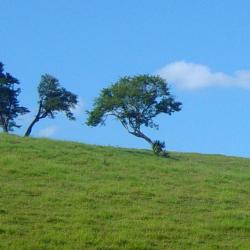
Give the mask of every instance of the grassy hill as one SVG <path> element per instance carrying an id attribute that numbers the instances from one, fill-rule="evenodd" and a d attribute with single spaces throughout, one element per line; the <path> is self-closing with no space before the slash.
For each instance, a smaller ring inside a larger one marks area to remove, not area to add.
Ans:
<path id="1" fill-rule="evenodd" d="M 32 139 L 1 135 L 0 140 L 0 249 L 30 250 L 67 249 L 221 249 L 250 249 L 250 159 L 238 158 L 212 155 L 170 153 L 170 159 L 158 158 L 148 151 L 84 145 L 85 144 L 55 141 L 43 139 Z"/>

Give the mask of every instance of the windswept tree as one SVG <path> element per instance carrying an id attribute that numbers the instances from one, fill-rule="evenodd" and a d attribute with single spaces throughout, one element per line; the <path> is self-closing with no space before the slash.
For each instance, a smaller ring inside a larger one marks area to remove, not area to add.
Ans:
<path id="1" fill-rule="evenodd" d="M 158 145 L 162 147 L 164 146 L 158 141 L 154 141 L 144 134 L 142 130 L 143 127 L 156 128 L 157 130 L 159 126 L 154 121 L 159 114 L 166 114 L 170 115 L 174 112 L 181 110 L 181 103 L 176 101 L 170 93 L 167 82 L 159 76 L 142 75 L 131 77 L 123 77 L 114 84 L 109 87 L 102 90 L 98 98 L 96 99 L 92 110 L 87 112 L 88 116 L 86 124 L 90 126 L 104 125 L 106 120 L 110 116 L 115 117 L 130 134 L 143 139 L 150 144 L 153 148 Z"/>
<path id="2" fill-rule="evenodd" d="M 17 79 L 10 74 L 8 73 L 4 73 L 4 67 L 3 63 L 0 62 L 0 126 L 3 130 L 3 131 L 7 133 L 15 128 L 19 128 L 21 126 L 16 123 L 16 119 L 19 115 L 23 115 L 29 112 L 29 110 L 25 107 L 20 106 L 19 102 L 18 97 L 21 91 L 21 89 L 17 87 L 19 83 L 18 79 Z"/>
<path id="3" fill-rule="evenodd" d="M 77 96 L 64 88 L 60 86 L 59 80 L 49 74 L 41 75 L 41 80 L 38 89 L 39 99 L 38 104 L 39 104 L 37 113 L 35 117 L 29 126 L 24 136 L 28 136 L 31 134 L 33 126 L 42 119 L 46 118 L 46 117 L 54 119 L 57 113 L 62 112 L 66 115 L 67 118 L 71 120 L 76 120 L 71 110 L 76 107 L 77 103 Z"/>

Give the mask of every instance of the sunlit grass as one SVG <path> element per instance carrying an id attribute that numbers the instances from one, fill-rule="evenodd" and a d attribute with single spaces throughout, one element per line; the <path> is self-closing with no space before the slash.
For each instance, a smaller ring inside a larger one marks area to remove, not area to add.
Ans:
<path id="1" fill-rule="evenodd" d="M 155 156 L 149 151 L 124 149 L 86 145 L 74 143 L 0 135 L 0 249 L 31 250 L 64 249 L 250 249 L 250 159 L 209 155 L 170 153 L 170 158 L 160 158 Z"/>

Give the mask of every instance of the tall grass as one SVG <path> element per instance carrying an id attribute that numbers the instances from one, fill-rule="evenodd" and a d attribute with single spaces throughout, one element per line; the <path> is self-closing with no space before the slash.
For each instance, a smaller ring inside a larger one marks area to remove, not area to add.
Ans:
<path id="1" fill-rule="evenodd" d="M 192 249 L 250 249 L 250 159 L 210 155 L 171 153 L 169 158 L 161 158 L 154 155 L 149 151 L 93 146 L 76 143 L 0 135 L 0 249 L 26 250 L 69 249 Z"/>

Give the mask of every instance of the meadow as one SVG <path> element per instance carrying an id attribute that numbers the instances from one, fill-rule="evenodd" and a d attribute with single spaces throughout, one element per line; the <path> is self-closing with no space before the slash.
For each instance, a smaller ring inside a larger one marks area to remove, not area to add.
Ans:
<path id="1" fill-rule="evenodd" d="M 220 155 L 208 155 L 170 152 L 169 158 L 157 157 L 151 151 L 98 146 L 44 139 L 24 138 L 0 134 L 0 249 L 26 250 L 103 249 L 136 249 L 140 250 L 161 249 L 250 249 L 250 159 L 224 156 Z"/>

